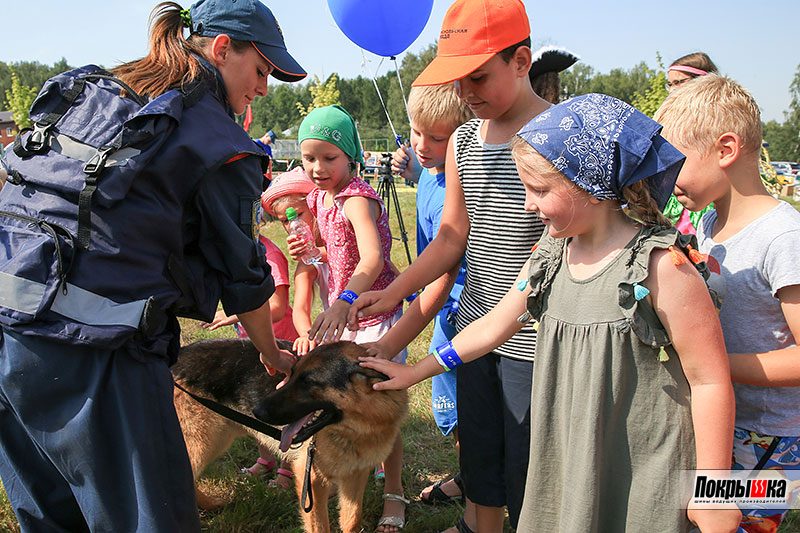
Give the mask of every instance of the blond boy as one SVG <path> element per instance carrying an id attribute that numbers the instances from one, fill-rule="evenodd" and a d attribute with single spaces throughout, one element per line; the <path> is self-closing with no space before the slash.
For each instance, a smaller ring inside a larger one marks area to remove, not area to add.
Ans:
<path id="1" fill-rule="evenodd" d="M 416 200 L 417 212 L 417 255 L 419 256 L 437 234 L 444 206 L 445 190 L 445 162 L 449 138 L 456 128 L 475 116 L 458 97 L 452 83 L 434 86 L 412 87 L 408 102 L 411 130 L 410 147 L 399 147 L 393 156 L 392 169 L 404 178 L 418 183 Z M 403 317 L 373 348 L 375 354 L 391 354 L 394 349 L 401 349 L 411 342 L 433 317 L 434 329 L 430 346 L 431 350 L 455 336 L 454 318 L 459 297 L 463 289 L 465 269 L 463 260 L 454 270 L 427 286 L 420 300 L 406 312 Z M 436 423 L 443 435 L 452 434 L 458 448 L 456 372 L 435 376 L 432 381 L 432 412 Z M 452 503 L 464 497 L 459 474 L 424 489 L 420 496 L 422 503 Z M 464 520 L 475 527 L 474 506 L 468 501 Z"/>
<path id="2" fill-rule="evenodd" d="M 795 338 L 800 332 L 800 215 L 790 204 L 772 197 L 763 186 L 758 169 L 762 132 L 759 109 L 754 99 L 741 85 L 725 77 L 708 75 L 689 81 L 671 93 L 653 118 L 664 125 L 663 136 L 683 152 L 687 158 L 674 190 L 677 199 L 689 209 L 697 212 L 713 202 L 716 207 L 700 220 L 697 234 L 700 251 L 706 259 L 712 273 L 709 283 L 723 299 L 720 317 L 730 362 L 736 400 L 736 427 L 734 433 L 734 469 L 796 469 L 800 464 L 797 454 L 784 452 L 800 446 L 800 351 Z M 786 510 L 752 510 L 743 512 L 742 527 L 758 523 L 758 532 L 777 531 Z"/>

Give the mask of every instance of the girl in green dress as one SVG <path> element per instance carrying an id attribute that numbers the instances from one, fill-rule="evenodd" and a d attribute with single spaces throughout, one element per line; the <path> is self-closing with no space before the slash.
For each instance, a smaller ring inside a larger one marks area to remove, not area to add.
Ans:
<path id="1" fill-rule="evenodd" d="M 513 287 L 491 312 L 416 364 L 408 367 L 368 357 L 361 363 L 391 377 L 374 386 L 377 390 L 403 388 L 472 360 L 500 345 L 531 319 L 539 324 L 532 392 L 530 465 L 518 531 L 610 532 L 615 531 L 688 531 L 694 522 L 703 532 L 736 531 L 740 515 L 737 509 L 714 510 L 686 509 L 691 495 L 681 483 L 680 470 L 730 468 L 734 405 L 728 363 L 715 308 L 703 279 L 692 237 L 681 237 L 661 213 L 685 158 L 659 135 L 661 126 L 625 103 L 606 95 L 592 94 L 577 97 L 545 111 L 521 129 L 511 146 L 526 192 L 526 210 L 537 212 L 547 229 Z"/>

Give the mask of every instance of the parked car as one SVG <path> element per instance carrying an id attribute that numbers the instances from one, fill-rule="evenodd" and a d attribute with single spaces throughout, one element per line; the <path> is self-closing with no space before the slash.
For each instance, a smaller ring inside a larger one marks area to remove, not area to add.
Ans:
<path id="1" fill-rule="evenodd" d="M 772 165 L 775 170 L 777 174 L 780 174 L 793 177 L 795 174 L 789 162 L 777 162 L 773 161 Z"/>
<path id="2" fill-rule="evenodd" d="M 800 179 L 800 163 L 789 163 L 796 178 Z"/>

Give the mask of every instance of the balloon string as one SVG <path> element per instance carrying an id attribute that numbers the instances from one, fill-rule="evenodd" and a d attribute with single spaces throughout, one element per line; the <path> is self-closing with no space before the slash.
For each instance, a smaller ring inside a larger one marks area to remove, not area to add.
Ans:
<path id="1" fill-rule="evenodd" d="M 399 85 L 401 90 L 401 94 L 408 119 L 410 124 L 410 114 L 404 88 L 402 82 L 397 63 L 396 56 L 392 56 L 391 59 L 394 63 Z"/>
<path id="2" fill-rule="evenodd" d="M 366 70 L 373 82 L 375 88 L 391 129 L 395 138 L 396 142 L 399 138 L 393 124 L 387 108 L 382 97 L 376 78 L 373 72 L 367 67 L 367 63 L 365 54 L 363 49 L 361 49 L 362 57 L 362 69 Z M 381 58 L 381 63 L 378 65 L 382 64 L 383 58 Z"/>

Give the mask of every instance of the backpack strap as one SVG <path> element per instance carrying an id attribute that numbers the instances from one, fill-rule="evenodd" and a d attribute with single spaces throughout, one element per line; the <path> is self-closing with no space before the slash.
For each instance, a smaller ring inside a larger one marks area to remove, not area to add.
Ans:
<path id="1" fill-rule="evenodd" d="M 66 112 L 74 103 L 78 96 L 82 91 L 86 82 L 83 78 L 76 78 L 72 86 L 63 93 L 61 101 L 57 104 L 56 108 L 52 111 L 42 120 L 36 123 L 32 129 L 32 133 L 24 144 L 21 142 L 22 134 L 31 128 L 27 128 L 20 133 L 15 140 L 13 147 L 14 153 L 21 158 L 44 153 L 49 149 L 48 137 L 50 129 L 61 119 Z"/>
<path id="2" fill-rule="evenodd" d="M 84 79 L 93 80 L 97 80 L 102 79 L 110 81 L 118 85 L 124 89 L 126 93 L 124 97 L 129 98 L 135 102 L 141 107 L 144 107 L 148 102 L 147 98 L 143 97 L 136 92 L 128 85 L 120 79 L 107 71 L 101 70 L 99 73 L 91 74 L 84 76 Z"/>
<path id="3" fill-rule="evenodd" d="M 78 219 L 77 244 L 81 250 L 87 250 L 89 246 L 91 231 L 91 208 L 92 198 L 97 188 L 100 173 L 105 169 L 106 164 L 109 154 L 118 150 L 121 145 L 121 135 L 118 135 L 112 143 L 99 148 L 92 158 L 85 164 L 83 170 L 86 175 L 84 186 L 79 195 L 78 206 Z"/>

